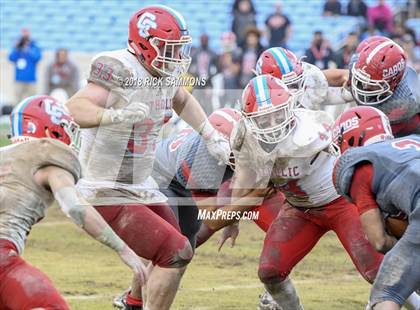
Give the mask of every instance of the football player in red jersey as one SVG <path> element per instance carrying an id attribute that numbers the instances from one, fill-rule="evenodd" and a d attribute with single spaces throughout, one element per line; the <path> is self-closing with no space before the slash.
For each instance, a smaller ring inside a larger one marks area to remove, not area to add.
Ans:
<path id="1" fill-rule="evenodd" d="M 349 66 L 349 70 L 330 70 L 330 72 L 338 72 L 336 79 L 337 84 L 350 83 L 351 92 L 358 105 L 362 105 L 373 106 L 386 114 L 390 121 L 394 136 L 399 137 L 411 134 L 420 134 L 420 82 L 415 70 L 406 64 L 406 56 L 404 50 L 396 43 L 392 40 L 381 36 L 375 36 L 362 41 L 351 59 Z"/>
<path id="2" fill-rule="evenodd" d="M 227 163 L 230 152 L 229 143 L 212 127 L 197 100 L 182 87 L 178 87 L 178 82 L 189 67 L 191 40 L 185 20 L 180 13 L 166 6 L 154 5 L 142 9 L 132 15 L 129 24 L 128 48 L 100 53 L 92 61 L 87 85 L 66 102 L 66 106 L 77 123 L 83 128 L 80 159 L 87 172 L 77 184 L 84 196 L 114 229 L 119 236 L 129 244 L 138 255 L 152 262 L 154 266 L 147 284 L 147 310 L 168 310 L 173 301 L 183 273 L 193 254 L 192 248 L 186 237 L 182 235 L 173 213 L 166 202 L 166 198 L 159 190 L 151 175 L 158 135 L 169 110 L 173 109 L 202 136 L 211 155 L 221 163 Z M 143 304 L 140 285 L 134 283 L 128 299 L 129 307 L 140 310 Z"/>
<path id="3" fill-rule="evenodd" d="M 145 283 L 147 276 L 146 269 L 138 256 L 120 239 L 91 205 L 79 195 L 75 185 L 81 174 L 81 168 L 77 155 L 71 147 L 77 145 L 78 127 L 54 98 L 46 96 L 34 96 L 26 99 L 16 106 L 11 114 L 12 133 L 11 138 L 12 145 L 0 148 L 0 309 L 70 309 L 67 304 L 44 273 L 27 263 L 21 256 L 27 236 L 34 225 L 44 217 L 46 208 L 56 199 L 62 211 L 87 233 L 100 242 L 115 250 L 121 258 L 134 272 L 141 283 Z"/>
<path id="4" fill-rule="evenodd" d="M 393 139 L 389 121 L 384 113 L 372 107 L 356 107 L 348 110 L 337 118 L 334 128 L 334 141 L 343 154 L 336 162 L 333 175 L 334 183 L 339 193 L 347 196 L 357 205 L 360 215 L 360 219 L 365 232 L 371 244 L 379 251 L 386 254 L 371 291 L 369 305 L 375 310 L 395 310 L 400 309 L 409 296 L 420 286 L 420 244 L 419 240 L 420 230 L 420 162 L 420 139 L 418 135 L 411 135 L 397 139 Z M 401 239 L 397 241 L 395 237 L 388 234 L 383 219 L 385 214 L 390 217 L 399 216 L 405 213 L 408 217 L 408 226 Z"/>

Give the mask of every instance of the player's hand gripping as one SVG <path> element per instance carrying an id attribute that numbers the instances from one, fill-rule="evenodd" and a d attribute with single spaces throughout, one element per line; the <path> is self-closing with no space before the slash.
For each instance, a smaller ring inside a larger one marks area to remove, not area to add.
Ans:
<path id="1" fill-rule="evenodd" d="M 133 250 L 126 245 L 125 245 L 123 249 L 119 252 L 120 257 L 123 262 L 132 269 L 135 278 L 137 278 L 138 283 L 142 286 L 146 283 L 149 275 L 149 271 L 148 269 L 143 263 Z"/>
<path id="2" fill-rule="evenodd" d="M 121 109 L 114 109 L 112 108 L 104 110 L 101 119 L 101 124 L 104 125 L 119 123 L 124 122 L 132 124 L 143 121 L 148 114 L 150 109 L 148 105 L 140 102 L 134 102 Z"/>
<path id="3" fill-rule="evenodd" d="M 231 152 L 229 141 L 225 138 L 217 131 L 213 127 L 207 119 L 201 126 L 199 132 L 205 140 L 207 147 L 211 155 L 217 160 L 219 165 L 229 164 L 229 159 Z"/>

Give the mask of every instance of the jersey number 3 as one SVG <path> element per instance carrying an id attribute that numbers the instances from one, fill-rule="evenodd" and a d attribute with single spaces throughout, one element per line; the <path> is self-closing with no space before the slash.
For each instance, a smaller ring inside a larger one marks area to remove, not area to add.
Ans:
<path id="1" fill-rule="evenodd" d="M 404 139 L 392 143 L 392 146 L 397 149 L 402 150 L 412 148 L 418 151 L 420 151 L 420 143 L 417 141 L 410 139 Z"/>

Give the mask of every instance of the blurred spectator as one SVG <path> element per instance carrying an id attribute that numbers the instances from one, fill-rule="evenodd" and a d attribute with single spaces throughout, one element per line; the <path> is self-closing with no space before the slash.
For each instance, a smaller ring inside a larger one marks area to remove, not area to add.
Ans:
<path id="1" fill-rule="evenodd" d="M 245 39 L 245 43 L 242 48 L 243 52 L 241 61 L 240 86 L 245 88 L 246 84 L 254 77 L 253 69 L 254 70 L 259 56 L 263 51 L 263 47 L 260 42 L 261 34 L 259 30 L 255 27 L 247 28 Z"/>
<path id="2" fill-rule="evenodd" d="M 226 106 L 235 107 L 236 100 L 240 99 L 239 89 L 240 91 L 239 78 L 241 58 L 241 49 L 237 47 L 235 34 L 231 32 L 227 33 L 222 34 L 221 43 L 223 51 L 219 57 L 218 64 L 219 62 L 219 71 L 221 71 L 223 78 L 223 89 L 224 91 L 221 100 L 221 108 Z"/>
<path id="3" fill-rule="evenodd" d="M 285 47 L 286 49 L 288 38 L 289 40 L 291 29 L 291 23 L 288 17 L 281 12 L 281 3 L 277 2 L 275 5 L 275 12 L 267 17 L 265 22 L 266 26 L 266 30 L 269 44 L 270 47 Z"/>
<path id="4" fill-rule="evenodd" d="M 326 69 L 332 67 L 332 64 L 334 55 L 332 50 L 328 41 L 324 39 L 321 31 L 315 31 L 311 45 L 305 52 L 306 59 L 304 60 L 307 62 L 315 65 L 321 69 Z"/>
<path id="5" fill-rule="evenodd" d="M 357 16 L 365 17 L 366 19 L 367 10 L 367 6 L 363 0 L 349 0 L 348 4 L 347 5 L 347 15 L 352 16 L 359 17 Z"/>
<path id="6" fill-rule="evenodd" d="M 324 5 L 323 11 L 323 15 L 326 16 L 342 15 L 341 14 L 341 3 L 337 0 L 327 0 Z"/>
<path id="7" fill-rule="evenodd" d="M 393 18 L 393 14 L 391 8 L 387 5 L 385 0 L 378 0 L 378 5 L 371 7 L 369 7 L 367 12 L 368 24 L 378 30 L 383 34 L 390 34 L 394 31 Z"/>
<path id="8" fill-rule="evenodd" d="M 359 42 L 357 33 L 353 32 L 349 33 L 343 45 L 335 54 L 335 62 L 337 65 L 337 67 L 343 69 L 348 67 L 349 62 L 352 55 L 355 51 L 357 47 Z"/>
<path id="9" fill-rule="evenodd" d="M 416 34 L 414 30 L 405 26 L 406 25 L 399 23 L 401 24 L 396 24 L 394 28 L 394 31 L 391 37 L 392 39 L 401 38 L 406 35 L 408 34 L 412 39 L 415 43 L 416 41 Z"/>
<path id="10" fill-rule="evenodd" d="M 72 96 L 78 89 L 78 84 L 79 80 L 78 71 L 77 67 L 68 59 L 68 50 L 63 48 L 56 50 L 55 58 L 54 62 L 48 65 L 46 71 L 46 93 L 50 94 L 56 89 L 63 89 L 66 93 L 68 98 Z"/>
<path id="11" fill-rule="evenodd" d="M 400 38 L 395 40 L 404 50 L 406 54 L 407 58 L 407 65 L 408 65 L 414 68 L 419 74 L 420 70 L 420 47 L 415 45 L 415 43 L 410 35 L 411 34 L 406 34 Z"/>
<path id="12" fill-rule="evenodd" d="M 232 26 L 232 31 L 236 36 L 238 44 L 243 44 L 245 37 L 245 33 L 246 29 L 252 26 L 256 27 L 256 16 L 255 18 L 256 12 L 254 6 L 251 0 L 235 0 L 232 10 L 233 17 Z"/>
<path id="13" fill-rule="evenodd" d="M 217 56 L 214 51 L 209 48 L 209 36 L 206 34 L 202 34 L 200 37 L 200 47 L 194 50 L 191 56 L 192 60 L 190 68 L 190 72 L 193 76 L 205 79 L 206 81 L 205 85 L 201 86 L 195 86 L 195 89 L 202 89 L 197 94 L 200 98 L 199 102 L 202 103 L 203 108 L 207 114 L 211 114 L 212 110 L 211 98 L 212 94 L 211 90 L 212 86 L 211 81 L 211 77 L 217 73 Z"/>
<path id="14" fill-rule="evenodd" d="M 209 36 L 206 34 L 202 34 L 200 37 L 200 47 L 196 49 L 192 52 L 192 62 L 190 67 L 190 71 L 192 75 L 208 80 L 206 84 L 212 83 L 209 79 L 211 77 L 217 72 L 216 62 L 217 60 L 217 56 L 215 52 L 209 48 Z"/>
<path id="15" fill-rule="evenodd" d="M 25 98 L 34 95 L 36 92 L 36 66 L 41 57 L 41 51 L 30 37 L 30 30 L 25 28 L 21 30 L 21 36 L 9 55 L 9 60 L 15 63 L 15 89 L 17 102 L 19 102 Z"/>
<path id="16" fill-rule="evenodd" d="M 365 31 L 361 34 L 360 39 L 361 40 L 363 40 L 369 37 L 373 36 L 377 36 L 382 35 L 381 32 L 380 32 L 372 26 L 369 25 Z"/>

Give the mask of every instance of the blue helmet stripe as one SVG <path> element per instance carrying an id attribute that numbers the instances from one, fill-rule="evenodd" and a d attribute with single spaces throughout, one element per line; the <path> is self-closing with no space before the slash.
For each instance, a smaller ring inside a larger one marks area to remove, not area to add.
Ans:
<path id="1" fill-rule="evenodd" d="M 256 99 L 258 106 L 261 106 L 261 102 L 262 103 L 259 91 L 260 91 L 259 86 L 257 82 L 259 77 L 255 77 L 257 78 L 254 78 L 253 82 L 254 90 L 256 95 Z"/>
<path id="2" fill-rule="evenodd" d="M 280 67 L 281 73 L 284 74 L 286 73 L 284 68 L 283 63 L 280 58 L 278 54 L 274 52 L 274 48 L 272 49 L 270 49 L 270 53 L 272 54 L 275 59 L 277 63 Z"/>
<path id="3" fill-rule="evenodd" d="M 266 104 L 271 104 L 271 101 L 269 89 L 267 81 L 267 77 L 265 76 L 263 76 L 263 87 L 265 100 Z"/>
<path id="4" fill-rule="evenodd" d="M 154 6 L 160 7 L 164 9 L 169 12 L 172 16 L 174 16 L 178 23 L 182 31 L 183 30 L 187 30 L 187 25 L 183 17 L 180 13 L 173 9 L 167 6 L 163 5 L 156 5 Z"/>
<path id="5" fill-rule="evenodd" d="M 22 113 L 25 108 L 30 101 L 37 96 L 31 96 L 20 102 L 14 109 L 12 113 L 13 116 L 12 121 L 12 136 L 21 136 L 23 133 L 23 115 Z"/>
<path id="6" fill-rule="evenodd" d="M 293 67 L 290 61 L 284 52 L 283 49 L 279 48 L 271 48 L 269 51 L 274 57 L 277 63 L 279 64 L 281 71 L 282 74 L 290 73 L 293 69 Z"/>
<path id="7" fill-rule="evenodd" d="M 280 49 L 281 52 L 283 56 L 286 61 L 288 66 L 288 70 L 290 70 L 287 72 L 291 72 L 293 71 L 293 67 L 292 64 L 284 51 L 284 49 Z"/>
<path id="8" fill-rule="evenodd" d="M 269 90 L 267 80 L 267 76 L 261 75 L 263 76 L 258 76 L 254 78 L 253 83 L 256 96 L 257 104 L 260 106 L 267 104 L 271 104 L 271 102 Z"/>

